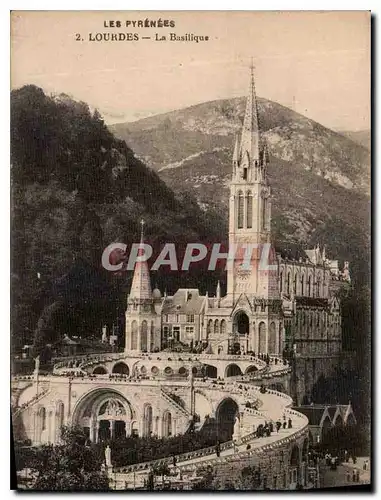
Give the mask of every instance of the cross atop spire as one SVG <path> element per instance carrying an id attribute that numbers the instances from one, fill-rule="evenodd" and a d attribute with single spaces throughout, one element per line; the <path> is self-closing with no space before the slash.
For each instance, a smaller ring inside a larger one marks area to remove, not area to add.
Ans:
<path id="1" fill-rule="evenodd" d="M 243 155 L 248 154 L 251 161 L 259 160 L 259 137 L 258 114 L 256 94 L 253 57 L 251 58 L 250 73 L 250 85 L 249 94 L 247 98 L 247 102 L 242 132 L 241 147 L 241 154 Z"/>
<path id="2" fill-rule="evenodd" d="M 151 299 L 152 294 L 149 271 L 148 264 L 146 260 L 142 258 L 145 252 L 144 241 L 144 228 L 145 222 L 142 218 L 140 222 L 141 228 L 141 238 L 138 250 L 131 289 L 130 298 L 145 299 Z"/>
<path id="3" fill-rule="evenodd" d="M 144 228 L 145 222 L 143 218 L 142 218 L 140 222 L 141 228 L 141 242 L 143 242 L 144 236 Z"/>

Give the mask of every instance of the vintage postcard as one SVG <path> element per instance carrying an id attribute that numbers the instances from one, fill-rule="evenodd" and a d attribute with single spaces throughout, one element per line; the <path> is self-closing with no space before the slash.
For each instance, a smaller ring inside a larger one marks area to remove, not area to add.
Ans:
<path id="1" fill-rule="evenodd" d="M 370 489 L 371 485 L 370 136 L 370 13 L 366 11 L 253 12 L 247 11 L 12 11 L 11 16 L 11 390 L 13 467 L 18 489 L 59 491 L 166 490 L 311 490 L 331 488 Z"/>

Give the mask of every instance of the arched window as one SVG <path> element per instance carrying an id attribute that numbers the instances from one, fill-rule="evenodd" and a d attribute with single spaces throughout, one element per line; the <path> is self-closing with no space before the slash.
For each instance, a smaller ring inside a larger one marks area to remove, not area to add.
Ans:
<path id="1" fill-rule="evenodd" d="M 263 197 L 262 200 L 262 218 L 261 216 L 262 222 L 262 229 L 265 230 L 267 225 L 266 217 L 267 215 L 267 198 Z"/>
<path id="2" fill-rule="evenodd" d="M 247 216 L 246 227 L 248 228 L 252 228 L 253 212 L 253 200 L 251 191 L 250 190 L 247 194 Z"/>
<path id="3" fill-rule="evenodd" d="M 216 319 L 214 323 L 214 334 L 218 334 L 219 332 L 219 323 L 217 319 Z"/>
<path id="4" fill-rule="evenodd" d="M 46 411 L 45 407 L 42 407 L 40 410 L 41 427 L 41 431 L 44 431 L 46 428 Z"/>
<path id="5" fill-rule="evenodd" d="M 299 295 L 303 296 L 304 294 L 304 284 L 305 278 L 303 273 L 301 276 L 301 294 Z"/>
<path id="6" fill-rule="evenodd" d="M 212 329 L 213 321 L 210 319 L 207 324 L 207 333 L 209 336 L 212 332 Z"/>
<path id="7" fill-rule="evenodd" d="M 291 279 L 290 272 L 288 272 L 287 277 L 287 294 L 290 295 L 290 281 Z"/>
<path id="8" fill-rule="evenodd" d="M 238 206 L 237 221 L 237 225 L 238 229 L 243 228 L 244 218 L 244 197 L 242 192 L 240 191 L 239 190 L 238 197 Z"/>
<path id="9" fill-rule="evenodd" d="M 308 278 L 307 294 L 310 298 L 311 296 L 311 274 Z"/>
<path id="10" fill-rule="evenodd" d="M 316 297 L 320 297 L 321 293 L 321 277 L 322 276 L 318 275 L 317 280 L 316 293 Z"/>
<path id="11" fill-rule="evenodd" d="M 148 345 L 147 346 L 148 328 L 148 324 L 146 320 L 144 320 L 141 325 L 141 350 L 143 351 L 147 351 Z"/>
<path id="12" fill-rule="evenodd" d="M 280 293 L 282 293 L 283 289 L 283 271 L 281 271 L 280 276 Z"/>
<path id="13" fill-rule="evenodd" d="M 293 285 L 293 290 L 295 296 L 297 293 L 297 280 L 298 276 L 297 273 L 295 273 Z"/>
<path id="14" fill-rule="evenodd" d="M 223 320 L 221 320 L 220 327 L 220 333 L 221 335 L 225 335 L 226 333 L 226 322 L 223 318 Z"/>
<path id="15" fill-rule="evenodd" d="M 133 320 L 131 324 L 131 349 L 133 350 L 137 350 L 138 346 L 137 347 L 138 341 L 138 326 L 137 321 Z"/>

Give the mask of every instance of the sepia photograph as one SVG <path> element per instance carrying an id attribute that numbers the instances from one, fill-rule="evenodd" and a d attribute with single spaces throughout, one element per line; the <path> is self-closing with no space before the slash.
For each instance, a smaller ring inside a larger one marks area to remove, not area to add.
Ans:
<path id="1" fill-rule="evenodd" d="M 10 245 L 10 324 L 11 488 L 20 491 L 280 491 L 371 491 L 373 486 L 372 442 L 371 179 L 371 11 L 15 11 L 10 12 Z"/>

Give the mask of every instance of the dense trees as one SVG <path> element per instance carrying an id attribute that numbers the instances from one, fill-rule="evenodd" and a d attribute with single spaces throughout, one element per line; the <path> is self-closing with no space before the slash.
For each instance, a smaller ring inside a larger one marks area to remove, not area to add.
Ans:
<path id="1" fill-rule="evenodd" d="M 94 448 L 86 445 L 86 437 L 81 428 L 63 428 L 62 433 L 62 445 L 45 445 L 35 450 L 15 447 L 16 470 L 20 470 L 27 466 L 31 470 L 31 474 L 35 479 L 32 486 L 32 490 L 65 491 L 104 491 L 109 489 L 107 474 L 100 468 L 105 458 L 100 456 Z"/>

